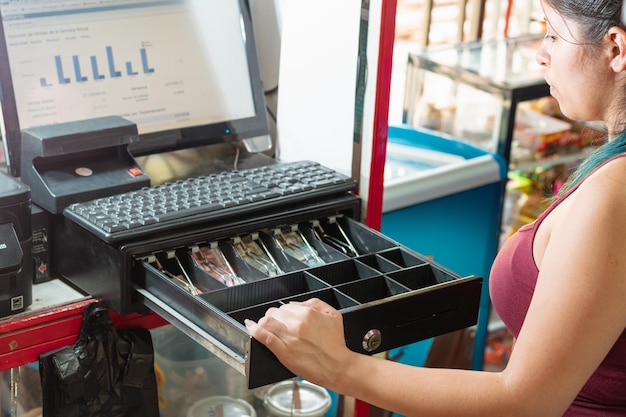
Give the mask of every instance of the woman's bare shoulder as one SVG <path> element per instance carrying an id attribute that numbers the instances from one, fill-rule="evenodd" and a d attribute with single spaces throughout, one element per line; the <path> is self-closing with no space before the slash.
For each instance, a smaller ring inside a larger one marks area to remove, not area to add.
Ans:
<path id="1" fill-rule="evenodd" d="M 580 196 L 593 199 L 597 203 L 609 203 L 614 202 L 618 204 L 624 203 L 623 198 L 626 198 L 626 153 L 623 156 L 612 159 L 603 165 L 590 175 L 580 186 Z"/>

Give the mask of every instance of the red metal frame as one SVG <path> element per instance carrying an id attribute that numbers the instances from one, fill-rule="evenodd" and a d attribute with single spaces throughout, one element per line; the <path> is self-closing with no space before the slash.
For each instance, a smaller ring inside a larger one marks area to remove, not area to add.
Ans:
<path id="1" fill-rule="evenodd" d="M 386 149 L 388 134 L 388 125 L 390 92 L 394 44 L 395 38 L 395 28 L 397 0 L 383 0 L 382 3 L 377 77 L 375 105 L 373 127 L 373 140 L 366 217 L 366 225 L 376 230 L 380 230 L 382 222 L 382 212 L 384 185 L 384 169 L 386 158 Z M 360 400 L 355 399 L 354 417 L 368 417 L 370 410 L 369 404 Z"/>
<path id="2" fill-rule="evenodd" d="M 397 0 L 383 0 L 382 4 L 377 75 L 373 130 L 373 136 L 372 155 L 370 169 L 370 181 L 368 191 L 368 196 L 366 216 L 366 225 L 376 230 L 380 230 L 382 221 L 383 192 L 384 188 L 383 177 L 386 158 L 386 149 L 388 133 L 388 124 L 391 78 L 393 59 L 393 50 L 395 38 L 395 25 Z"/>
<path id="3" fill-rule="evenodd" d="M 6 370 L 33 362 L 38 360 L 38 355 L 73 343 L 77 340 L 82 322 L 84 308 L 96 300 L 89 298 L 80 301 L 31 312 L 27 312 L 4 318 L 0 322 L 0 371 Z M 121 328 L 141 327 L 151 329 L 168 323 L 164 319 L 152 312 L 145 314 L 134 314 L 121 316 L 110 309 L 109 314 L 115 326 Z"/>

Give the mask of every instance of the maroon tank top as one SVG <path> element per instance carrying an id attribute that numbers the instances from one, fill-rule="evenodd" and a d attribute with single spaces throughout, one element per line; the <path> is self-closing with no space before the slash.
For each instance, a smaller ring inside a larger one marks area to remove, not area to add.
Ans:
<path id="1" fill-rule="evenodd" d="M 490 293 L 494 308 L 514 337 L 518 336 L 534 292 L 539 271 L 535 263 L 532 250 L 534 238 L 538 227 L 550 212 L 578 188 L 579 183 L 553 203 L 549 208 L 539 215 L 535 222 L 523 226 L 505 242 L 494 261 L 490 275 Z M 626 416 L 626 332 L 625 330 L 599 367 L 588 381 L 564 416 L 577 417 Z"/>

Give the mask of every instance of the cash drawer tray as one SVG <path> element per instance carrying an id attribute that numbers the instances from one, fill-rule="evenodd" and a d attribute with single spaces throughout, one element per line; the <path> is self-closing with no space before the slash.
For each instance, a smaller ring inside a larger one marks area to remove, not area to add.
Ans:
<path id="1" fill-rule="evenodd" d="M 234 285 L 227 285 L 205 277 L 193 261 L 201 245 L 196 242 L 192 245 L 135 256 L 134 289 L 141 302 L 173 324 L 247 377 L 248 388 L 255 388 L 293 376 L 267 348 L 252 338 L 243 324 L 245 319 L 259 320 L 268 308 L 293 301 L 317 297 L 339 310 L 343 314 L 346 343 L 351 350 L 367 354 L 373 354 L 473 325 L 477 319 L 482 282 L 478 277 L 461 277 L 350 218 L 340 217 L 324 224 L 326 232 L 337 226 L 332 236 L 313 236 L 318 220 L 290 226 L 310 243 L 319 259 L 307 265 L 306 260 L 288 252 L 282 256 L 271 232 L 260 232 L 263 245 L 278 264 L 277 271 L 260 270 L 243 261 L 232 248 L 232 239 L 204 243 L 221 250 L 229 264 L 244 279 Z M 202 281 L 201 289 L 194 285 Z"/>

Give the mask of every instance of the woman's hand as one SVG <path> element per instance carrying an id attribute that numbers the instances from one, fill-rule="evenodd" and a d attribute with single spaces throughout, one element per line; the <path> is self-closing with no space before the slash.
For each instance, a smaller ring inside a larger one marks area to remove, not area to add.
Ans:
<path id="1" fill-rule="evenodd" d="M 270 308 L 262 318 L 256 323 L 251 320 L 246 320 L 246 326 L 253 337 L 268 347 L 291 372 L 313 383 L 330 388 L 336 384 L 338 378 L 347 364 L 350 355 L 355 354 L 347 348 L 345 342 L 342 316 L 335 308 L 316 298 L 301 302 L 291 302 L 278 308 Z"/>

